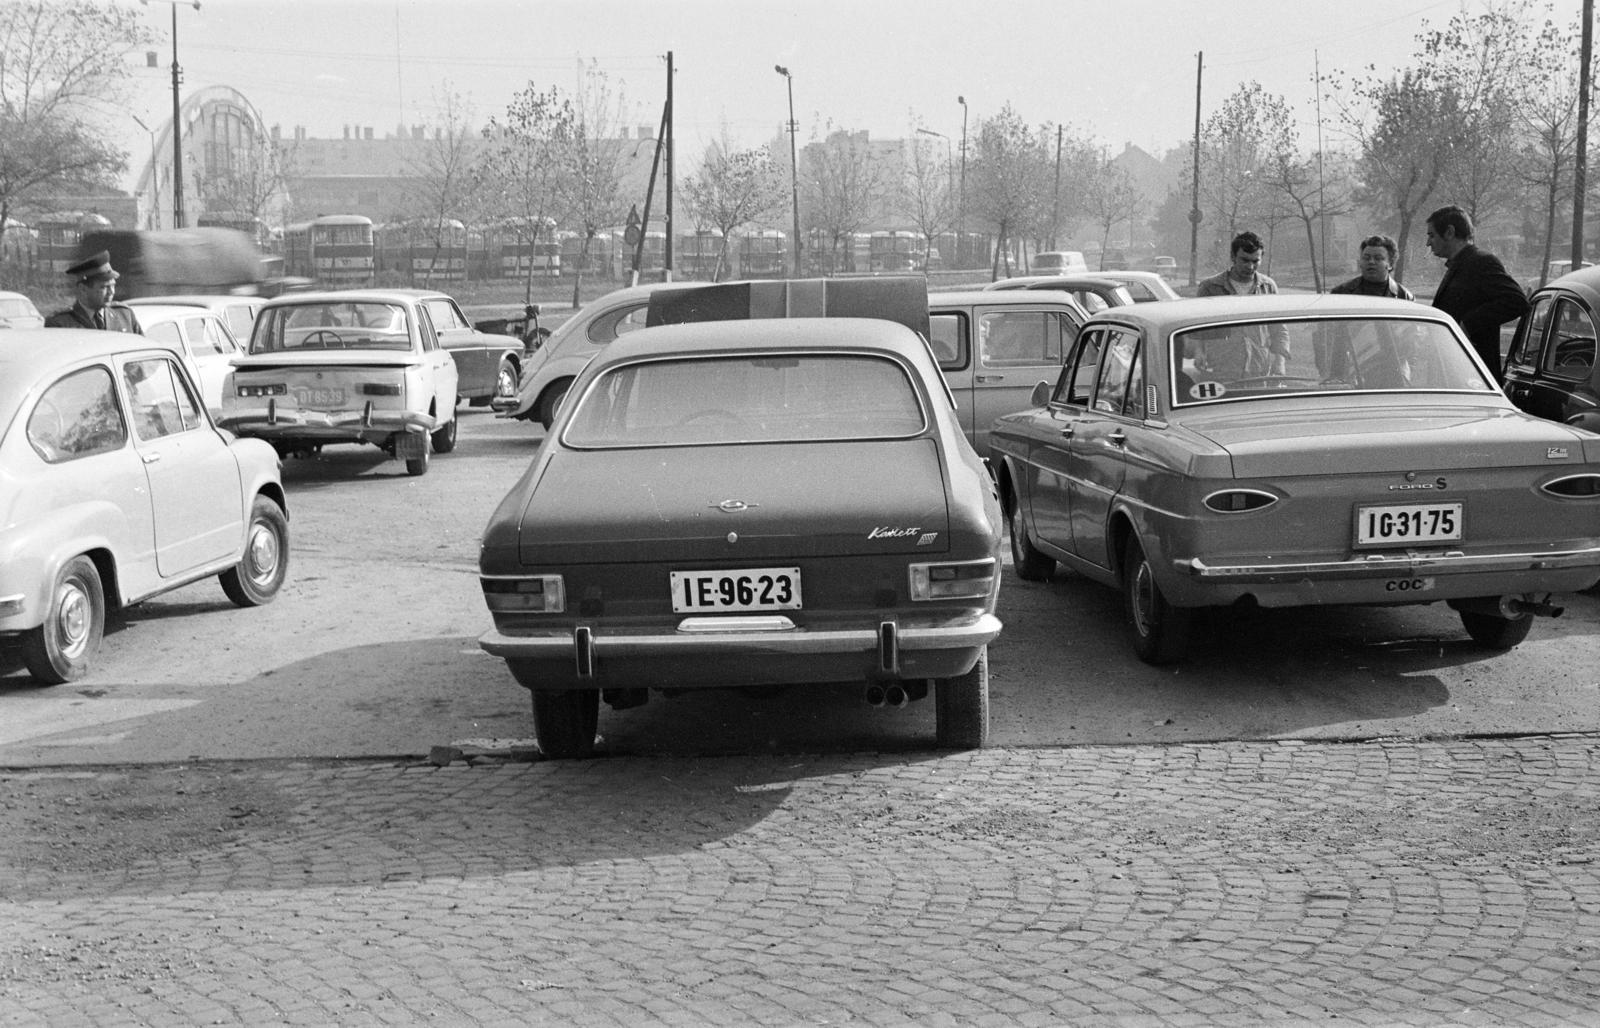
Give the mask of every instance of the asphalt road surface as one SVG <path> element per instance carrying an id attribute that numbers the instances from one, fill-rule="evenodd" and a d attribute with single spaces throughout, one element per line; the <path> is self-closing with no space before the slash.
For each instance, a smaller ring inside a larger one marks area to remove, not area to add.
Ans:
<path id="1" fill-rule="evenodd" d="M 527 466 L 542 439 L 539 427 L 463 407 L 459 446 L 416 479 L 372 448 L 334 447 L 318 460 L 285 464 L 293 540 L 289 580 L 274 604 L 251 610 L 234 608 L 214 581 L 195 584 L 112 617 L 97 664 L 86 681 L 49 688 L 32 684 L 13 651 L 0 651 L 0 767 L 223 759 L 415 757 L 439 746 L 500 752 L 533 745 L 528 695 L 475 641 L 491 625 L 475 577 L 478 538 L 496 503 Z M 1600 593 L 1564 597 L 1565 617 L 1539 621 L 1525 644 L 1499 655 L 1474 647 L 1448 608 L 1322 609 L 1211 615 L 1189 661 L 1173 669 L 1151 669 L 1132 656 L 1116 592 L 1064 573 L 1048 583 L 1023 583 L 1008 571 L 999 605 L 1006 632 L 991 648 L 992 745 L 1012 747 L 1282 739 L 1438 738 L 1600 730 Z M 629 712 L 600 711 L 601 753 L 664 755 L 910 751 L 933 746 L 932 701 L 897 709 L 868 707 L 858 686 L 753 696 L 708 692 L 659 697 Z"/>

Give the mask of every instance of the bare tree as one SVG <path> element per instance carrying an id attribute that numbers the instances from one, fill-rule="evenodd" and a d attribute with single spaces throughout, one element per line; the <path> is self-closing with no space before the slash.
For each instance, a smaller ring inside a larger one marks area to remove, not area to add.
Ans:
<path id="1" fill-rule="evenodd" d="M 1087 214 L 1100 231 L 1102 269 L 1112 230 L 1119 223 L 1130 221 L 1148 205 L 1148 199 L 1136 188 L 1127 170 L 1106 162 L 1099 166 L 1089 178 L 1084 192 Z"/>
<path id="2" fill-rule="evenodd" d="M 505 216 L 494 226 L 525 244 L 534 243 L 542 232 L 549 231 L 561 202 L 561 181 L 565 166 L 563 157 L 576 115 L 571 102 L 553 89 L 542 92 L 531 83 L 514 96 L 502 119 L 492 119 L 483 133 L 487 143 L 475 167 L 479 195 L 487 210 L 497 210 Z M 532 275 L 525 280 L 525 301 L 532 300 Z"/>
<path id="3" fill-rule="evenodd" d="M 1025 237 L 1048 217 L 1052 183 L 1051 147 L 1045 142 L 1044 133 L 1031 131 L 1007 103 L 996 116 L 982 121 L 977 127 L 975 152 L 968 163 L 968 213 L 993 227 L 996 237 L 993 276 L 999 278 L 1002 261 L 1010 274 L 1010 241 Z"/>
<path id="4" fill-rule="evenodd" d="M 939 159 L 926 139 L 913 139 L 907 144 L 904 172 L 892 197 L 892 205 L 896 213 L 911 220 L 923 235 L 925 248 L 931 254 L 935 237 L 956 226 L 957 203 L 948 148 L 943 159 Z"/>
<path id="5" fill-rule="evenodd" d="M 572 307 L 581 306 L 582 273 L 593 241 L 601 229 L 620 224 L 627 214 L 628 204 L 621 195 L 621 178 L 626 156 L 619 130 L 626 121 L 622 96 L 613 94 L 606 74 L 592 63 L 585 73 L 573 104 L 564 146 L 558 150 L 560 208 L 567 223 L 577 226 L 582 234 L 578 269 L 573 282 Z"/>
<path id="6" fill-rule="evenodd" d="M 847 257 L 854 234 L 862 230 L 884 201 L 888 176 L 883 162 L 874 160 L 864 132 L 855 133 L 834 129 L 830 122 L 828 135 L 821 141 L 808 144 L 800 153 L 802 204 L 807 228 L 829 242 L 829 266 L 836 271 L 845 263 L 839 259 L 839 247 L 844 243 Z"/>
<path id="7" fill-rule="evenodd" d="M 720 281 L 725 270 L 731 266 L 729 248 L 737 230 L 762 219 L 780 209 L 788 195 L 767 146 L 729 152 L 725 144 L 713 144 L 702 164 L 700 173 L 688 179 L 682 187 L 685 202 L 698 225 L 714 227 L 721 232 L 721 244 L 713 279 Z"/>
<path id="8" fill-rule="evenodd" d="M 1258 82 L 1242 83 L 1204 124 L 1201 135 L 1202 208 L 1223 233 L 1224 242 L 1253 222 L 1266 219 L 1271 212 L 1272 200 L 1268 184 L 1270 167 L 1275 157 L 1291 149 L 1292 118 L 1282 98 L 1265 92 Z"/>
<path id="9" fill-rule="evenodd" d="M 1372 209 L 1389 212 L 1396 226 L 1399 254 L 1395 270 L 1395 279 L 1403 281 L 1407 261 L 1408 241 L 1420 210 L 1435 197 L 1449 158 L 1450 137 L 1439 128 L 1454 123 L 1460 106 L 1452 86 L 1424 68 L 1412 68 L 1384 79 L 1370 74 L 1357 80 L 1335 74 L 1328 79 L 1338 117 L 1356 148 L 1358 184 L 1356 198 Z"/>
<path id="10" fill-rule="evenodd" d="M 471 212 L 479 181 L 473 173 L 475 132 L 470 126 L 471 108 L 460 95 L 447 89 L 438 102 L 439 123 L 432 127 L 431 136 L 424 128 L 424 138 L 412 140 L 407 162 L 409 170 L 409 216 L 416 231 L 413 235 L 413 246 L 420 239 L 433 245 L 424 276 L 425 284 L 430 283 L 446 243 L 446 226 Z"/>
<path id="11" fill-rule="evenodd" d="M 1555 251 L 1559 217 L 1570 210 L 1569 197 L 1576 148 L 1579 68 L 1578 41 L 1574 30 L 1560 28 L 1547 20 L 1538 32 L 1525 94 L 1518 106 L 1523 120 L 1523 135 L 1521 152 L 1522 184 L 1535 196 L 1542 223 L 1542 251 L 1539 282 L 1542 287 Z M 1534 209 L 1531 202 L 1525 208 Z"/>
<path id="12" fill-rule="evenodd" d="M 69 191 L 90 183 L 102 185 L 126 169 L 127 154 L 104 142 L 92 119 L 99 106 L 116 102 L 116 87 L 126 75 L 126 55 L 147 46 L 153 38 L 132 9 L 85 0 L 8 0 L 0 4 L 0 248 L 7 219 L 17 213 L 38 211 L 49 193 Z"/>

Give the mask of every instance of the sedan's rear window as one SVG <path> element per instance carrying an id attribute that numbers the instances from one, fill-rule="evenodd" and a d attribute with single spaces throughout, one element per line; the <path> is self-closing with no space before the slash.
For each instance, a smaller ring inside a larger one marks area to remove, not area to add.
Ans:
<path id="1" fill-rule="evenodd" d="M 765 354 L 650 361 L 620 366 L 605 373 L 584 392 L 562 437 L 568 447 L 593 448 L 866 439 L 918 435 L 927 425 L 920 397 L 904 366 L 887 358 L 849 354 L 819 353 L 815 354 Z"/>
<path id="2" fill-rule="evenodd" d="M 264 309 L 257 318 L 250 344 L 250 354 L 352 349 L 409 350 L 411 346 L 407 315 L 403 306 L 378 302 L 327 302 L 302 304 Z"/>
<path id="3" fill-rule="evenodd" d="M 1465 344 L 1446 326 L 1435 322 L 1397 318 L 1333 318 L 1235 323 L 1207 326 L 1174 333 L 1171 344 L 1172 389 L 1176 406 L 1308 393 L 1344 392 L 1441 391 L 1497 392 L 1470 357 Z"/>

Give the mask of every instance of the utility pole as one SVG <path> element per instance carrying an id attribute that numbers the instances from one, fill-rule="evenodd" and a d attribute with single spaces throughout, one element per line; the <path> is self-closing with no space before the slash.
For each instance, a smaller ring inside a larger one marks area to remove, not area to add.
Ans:
<path id="1" fill-rule="evenodd" d="M 673 280 L 674 262 L 674 216 L 673 197 L 675 170 L 673 128 L 674 116 L 673 107 L 674 61 L 672 51 L 666 53 L 667 71 L 667 83 L 665 113 L 664 117 L 666 178 L 665 187 L 665 233 L 663 263 L 663 280 L 669 282 Z"/>
<path id="2" fill-rule="evenodd" d="M 1587 129 L 1591 86 L 1593 21 L 1594 17 L 1593 0 L 1582 0 L 1582 19 L 1578 119 L 1574 171 L 1573 223 L 1570 258 L 1570 270 L 1582 268 L 1585 248 L 1584 231 L 1585 205 Z"/>
<path id="3" fill-rule="evenodd" d="M 1189 284 L 1192 288 L 1197 282 L 1198 248 L 1198 229 L 1203 216 L 1200 206 L 1200 143 L 1201 121 L 1201 88 L 1203 68 L 1203 51 L 1197 54 L 1195 121 L 1193 151 L 1193 170 L 1192 207 L 1188 217 L 1191 222 L 1191 242 Z"/>
<path id="4" fill-rule="evenodd" d="M 796 136 L 798 125 L 794 115 L 792 74 L 787 67 L 775 64 L 775 71 L 787 79 L 789 118 L 788 126 L 791 139 L 791 168 L 793 227 L 792 251 L 793 255 L 793 276 L 798 279 L 802 274 L 802 255 L 798 190 L 798 169 Z"/>
<path id="5" fill-rule="evenodd" d="M 1058 125 L 1058 136 L 1054 172 L 1054 185 L 1050 245 L 1051 250 L 1057 249 L 1057 236 L 1059 221 L 1061 165 L 1064 126 Z"/>

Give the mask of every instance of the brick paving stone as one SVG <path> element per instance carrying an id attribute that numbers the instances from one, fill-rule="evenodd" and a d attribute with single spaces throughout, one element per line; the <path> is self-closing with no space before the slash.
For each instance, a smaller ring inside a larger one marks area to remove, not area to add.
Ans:
<path id="1" fill-rule="evenodd" d="M 793 758 L 620 758 L 568 764 L 482 760 L 434 766 L 302 762 L 235 766 L 236 776 L 283 799 L 283 823 L 189 851 L 144 854 L 113 873 L 34 864 L 0 869 L 0 1025 L 195 1023 L 388 1024 L 417 1022 L 591 1025 L 1001 1024 L 1144 1025 L 1600 1025 L 1600 738 L 1577 736 L 1423 742 L 1180 745 Z M 156 772 L 115 768 L 124 780 Z"/>

